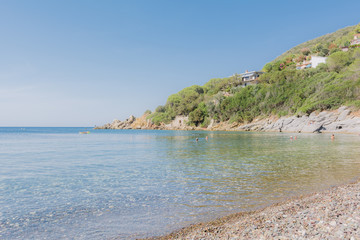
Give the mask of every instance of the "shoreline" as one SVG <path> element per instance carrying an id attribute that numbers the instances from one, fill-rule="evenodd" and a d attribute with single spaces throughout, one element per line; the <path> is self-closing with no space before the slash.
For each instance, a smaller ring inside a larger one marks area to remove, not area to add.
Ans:
<path id="1" fill-rule="evenodd" d="M 215 120 L 211 120 L 209 125 L 205 128 L 200 127 L 188 126 L 188 116 L 177 116 L 173 121 L 168 124 L 162 124 L 158 126 L 154 125 L 148 118 L 149 114 L 145 114 L 138 118 L 131 116 L 124 121 L 117 120 L 115 119 L 112 123 L 108 123 L 102 126 L 95 126 L 95 129 L 124 129 L 159 130 L 195 130 L 199 131 L 203 130 L 208 131 L 237 131 L 242 132 L 246 131 L 257 132 L 277 132 L 300 133 L 341 133 L 360 134 L 360 110 L 356 111 L 346 106 L 342 106 L 336 110 L 317 112 L 315 111 L 308 115 L 301 116 L 285 116 L 280 118 L 275 116 L 261 117 L 255 119 L 249 123 L 244 123 L 216 122 Z"/>
<path id="2" fill-rule="evenodd" d="M 360 177 L 346 183 L 323 190 L 303 195 L 291 197 L 280 202 L 265 207 L 258 210 L 235 213 L 207 222 L 203 222 L 191 225 L 175 231 L 167 235 L 148 238 L 145 239 L 152 240 L 187 239 L 310 239 L 326 239 L 330 238 L 339 239 L 360 239 Z"/>

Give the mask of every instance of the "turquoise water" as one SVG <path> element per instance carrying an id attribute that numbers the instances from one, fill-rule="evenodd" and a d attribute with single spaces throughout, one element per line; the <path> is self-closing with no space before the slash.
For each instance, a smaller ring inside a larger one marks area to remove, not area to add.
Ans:
<path id="1" fill-rule="evenodd" d="M 335 141 L 330 141 L 330 135 L 322 134 L 297 134 L 297 140 L 289 140 L 292 134 L 280 133 L 253 133 L 133 130 L 90 130 L 90 134 L 82 135 L 78 133 L 86 128 L 0 128 L 0 239 L 108 239 L 116 237 L 123 239 L 160 235 L 195 222 L 208 220 L 234 212 L 252 210 L 292 196 L 315 191 L 348 182 L 360 176 L 360 137 L 353 135 L 337 135 Z M 197 136 L 200 142 L 194 141 Z"/>

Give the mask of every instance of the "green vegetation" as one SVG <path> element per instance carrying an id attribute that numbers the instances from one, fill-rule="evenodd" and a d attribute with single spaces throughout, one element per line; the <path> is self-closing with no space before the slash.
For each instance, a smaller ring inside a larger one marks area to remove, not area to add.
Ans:
<path id="1" fill-rule="evenodd" d="M 261 75 L 259 84 L 244 87 L 240 75 L 235 75 L 228 78 L 212 79 L 203 86 L 195 85 L 184 89 L 177 93 L 170 96 L 164 106 L 160 106 L 149 116 L 154 124 L 168 123 L 178 115 L 189 116 L 189 125 L 206 127 L 212 119 L 219 121 L 240 122 L 238 123 L 249 122 L 256 118 L 266 117 L 270 115 L 305 115 L 317 110 L 335 109 L 342 105 L 353 106 L 360 109 L 360 48 L 352 47 L 346 52 L 341 51 L 342 47 L 349 46 L 354 34 L 360 31 L 360 23 L 359 25 L 342 29 L 334 33 L 326 35 L 299 45 L 288 51 L 273 61 L 265 65 L 263 69 L 265 74 Z M 308 60 L 315 55 L 328 57 L 326 64 L 321 64 L 316 68 L 312 68 L 301 70 L 296 70 L 296 65 Z"/>
<path id="2" fill-rule="evenodd" d="M 354 34 L 360 29 L 360 24 L 357 25 L 348 27 L 339 30 L 333 33 L 324 35 L 320 37 L 314 39 L 303 43 L 287 51 L 275 59 L 274 61 L 278 61 L 283 59 L 287 56 L 300 54 L 302 49 L 309 48 L 312 54 L 325 55 L 329 53 L 327 50 L 331 51 L 335 46 L 340 47 L 350 46 L 350 42 L 353 38 Z"/>

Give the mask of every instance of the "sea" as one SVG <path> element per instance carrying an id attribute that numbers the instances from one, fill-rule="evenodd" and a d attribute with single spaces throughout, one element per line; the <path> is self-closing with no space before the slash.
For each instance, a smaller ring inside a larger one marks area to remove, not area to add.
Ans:
<path id="1" fill-rule="evenodd" d="M 85 128 L 6 127 L 0 129 L 0 239 L 132 239 L 163 235 L 180 228 L 199 222 L 207 221 L 237 212 L 256 210 L 292 197 L 319 191 L 356 180 L 360 175 L 360 136 L 356 135 L 336 134 L 334 140 L 327 134 L 189 131 L 135 130 L 96 130 Z M 78 134 L 88 130 L 90 134 Z"/>

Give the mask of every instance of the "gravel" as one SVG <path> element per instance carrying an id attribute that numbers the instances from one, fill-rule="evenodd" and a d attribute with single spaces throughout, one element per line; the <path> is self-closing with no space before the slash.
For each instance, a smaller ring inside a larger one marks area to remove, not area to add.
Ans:
<path id="1" fill-rule="evenodd" d="M 353 183 L 333 188 L 329 190 L 289 200 L 285 202 L 273 205 L 264 209 L 252 212 L 240 213 L 221 218 L 211 222 L 192 225 L 165 236 L 153 238 L 162 240 L 171 239 L 227 239 L 231 240 L 242 239 L 352 239 L 360 239 L 360 180 Z"/>

